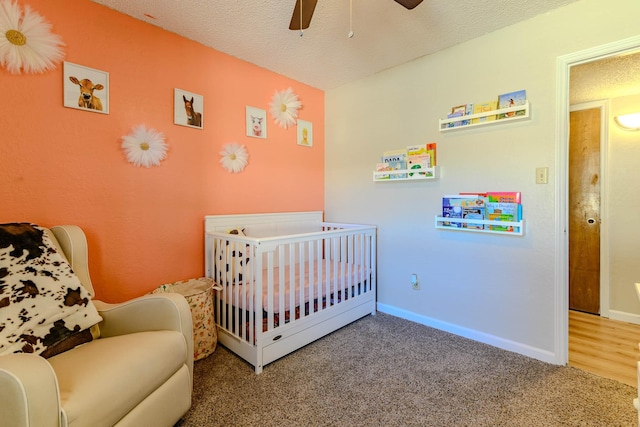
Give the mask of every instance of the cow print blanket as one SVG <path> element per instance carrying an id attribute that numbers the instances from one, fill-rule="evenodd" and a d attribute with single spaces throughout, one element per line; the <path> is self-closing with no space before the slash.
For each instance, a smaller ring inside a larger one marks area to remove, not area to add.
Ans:
<path id="1" fill-rule="evenodd" d="M 58 252 L 48 235 L 41 227 L 27 223 L 0 224 L 0 356 L 13 353 L 33 353 L 49 357 L 92 339 L 90 328 L 102 320 L 91 300 L 90 294 L 82 285 L 63 255 Z"/>

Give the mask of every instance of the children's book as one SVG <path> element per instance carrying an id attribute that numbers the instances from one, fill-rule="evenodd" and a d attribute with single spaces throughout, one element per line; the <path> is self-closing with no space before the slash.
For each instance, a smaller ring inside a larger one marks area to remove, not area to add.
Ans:
<path id="1" fill-rule="evenodd" d="M 473 195 L 445 195 L 442 199 L 442 216 L 445 218 L 464 218 L 463 213 L 465 209 L 478 209 L 484 207 L 484 201 Z M 451 222 L 445 221 L 442 225 L 460 228 L 463 226 L 462 222 Z"/>
<path id="2" fill-rule="evenodd" d="M 395 179 L 404 178 L 408 177 L 406 173 L 393 173 L 393 171 L 398 170 L 407 170 L 407 149 L 399 149 L 397 150 L 385 151 L 382 156 L 381 163 L 388 163 L 390 172 L 390 179 Z"/>
<path id="3" fill-rule="evenodd" d="M 427 154 L 428 152 L 428 144 L 424 143 L 426 144 L 421 144 L 408 146 L 406 150 L 407 152 L 407 156 L 409 157 L 415 155 Z"/>
<path id="4" fill-rule="evenodd" d="M 463 112 L 455 112 L 457 113 L 452 113 L 447 115 L 448 120 L 449 119 L 463 116 L 464 115 Z M 462 121 L 461 120 L 459 121 L 451 122 L 447 124 L 447 127 L 451 128 L 452 127 L 457 127 L 462 125 Z"/>
<path id="5" fill-rule="evenodd" d="M 427 144 L 427 151 L 429 154 L 431 158 L 430 159 L 430 167 L 435 167 L 437 163 L 436 160 L 436 144 L 437 143 L 433 142 Z"/>
<path id="6" fill-rule="evenodd" d="M 462 218 L 462 207 L 458 206 L 444 206 L 443 204 L 442 210 L 442 214 L 443 218 Z M 461 222 L 457 222 L 443 221 L 442 225 L 447 226 L 459 228 L 463 227 Z"/>
<path id="7" fill-rule="evenodd" d="M 521 91 L 512 92 L 500 95 L 498 101 L 498 108 L 501 109 L 508 108 L 520 105 L 524 105 L 526 101 L 526 90 L 519 90 Z M 525 110 L 519 110 L 506 113 L 502 113 L 498 115 L 498 119 L 501 119 L 525 114 Z"/>
<path id="8" fill-rule="evenodd" d="M 415 173 L 410 171 L 415 169 L 430 169 L 430 155 L 427 153 L 424 154 L 414 155 L 407 156 L 407 169 L 410 170 L 409 174 L 409 178 L 417 174 Z M 423 172 L 418 172 L 417 175 L 426 176 L 434 176 L 431 170 Z"/>
<path id="9" fill-rule="evenodd" d="M 462 217 L 467 219 L 484 220 L 484 207 L 466 207 L 462 209 Z M 469 223 L 463 222 L 462 224 L 463 228 L 474 229 L 484 229 L 484 225 L 482 224 Z"/>
<path id="10" fill-rule="evenodd" d="M 485 218 L 492 221 L 500 221 L 517 222 L 521 220 L 522 216 L 522 205 L 515 203 L 487 202 L 485 208 Z M 508 225 L 503 226 L 499 225 L 489 225 L 489 229 L 499 231 L 505 231 L 510 232 L 519 231 L 519 228 Z"/>
<path id="11" fill-rule="evenodd" d="M 453 107 L 452 108 L 451 112 L 452 114 L 459 113 L 462 115 L 465 115 L 466 111 L 466 104 L 465 104 Z"/>
<path id="12" fill-rule="evenodd" d="M 494 111 L 498 109 L 498 100 L 494 101 L 477 104 L 474 104 L 473 112 L 474 114 L 487 112 Z M 496 115 L 488 115 L 488 116 L 476 118 L 472 119 L 472 123 L 477 123 L 496 120 Z"/>
<path id="13" fill-rule="evenodd" d="M 428 150 L 428 144 L 421 144 L 417 145 L 407 146 L 407 169 L 423 169 L 431 167 L 431 157 Z M 432 172 L 420 172 L 419 175 L 426 176 L 432 176 Z M 409 175 L 410 177 L 416 175 L 410 172 Z"/>
<path id="14" fill-rule="evenodd" d="M 471 104 L 466 104 L 465 113 L 463 114 L 468 115 L 473 114 L 474 106 L 474 104 L 470 103 Z M 468 125 L 472 122 L 468 119 L 464 120 L 462 120 L 462 124 L 463 126 Z"/>
<path id="15" fill-rule="evenodd" d="M 521 204 L 521 192 L 487 192 L 486 195 L 489 202 L 495 202 L 512 203 Z"/>
<path id="16" fill-rule="evenodd" d="M 389 163 L 377 163 L 376 172 L 387 172 L 390 170 Z M 388 180 L 390 177 L 389 173 L 383 173 L 379 174 L 376 174 L 376 179 Z"/>

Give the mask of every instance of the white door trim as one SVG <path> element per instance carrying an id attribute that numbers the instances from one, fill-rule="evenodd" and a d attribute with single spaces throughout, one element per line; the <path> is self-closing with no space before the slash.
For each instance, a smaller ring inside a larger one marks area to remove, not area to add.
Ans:
<path id="1" fill-rule="evenodd" d="M 556 79 L 557 83 L 556 106 L 556 170 L 558 171 L 556 183 L 556 218 L 555 233 L 556 237 L 555 250 L 557 255 L 555 265 L 555 335 L 554 344 L 557 364 L 567 365 L 568 361 L 568 236 L 567 231 L 568 221 L 568 153 L 569 101 L 569 83 L 571 66 L 593 61 L 636 50 L 640 48 L 640 35 L 626 39 L 558 57 L 556 62 L 557 66 Z"/>

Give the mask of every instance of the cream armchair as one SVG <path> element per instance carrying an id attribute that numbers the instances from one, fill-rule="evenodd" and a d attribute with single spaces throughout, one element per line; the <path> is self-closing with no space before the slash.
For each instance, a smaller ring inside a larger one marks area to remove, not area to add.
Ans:
<path id="1" fill-rule="evenodd" d="M 20 353 L 0 357 L 0 424 L 10 426 L 155 426 L 172 426 L 189 410 L 191 403 L 193 368 L 193 346 L 191 313 L 184 296 L 169 293 L 148 295 L 119 304 L 110 304 L 93 300 L 103 320 L 100 324 L 100 338 L 47 359 L 35 355 Z M 59 226 L 49 229 L 50 236 L 61 249 L 84 286 L 94 295 L 87 264 L 87 243 L 83 232 L 78 226 Z"/>

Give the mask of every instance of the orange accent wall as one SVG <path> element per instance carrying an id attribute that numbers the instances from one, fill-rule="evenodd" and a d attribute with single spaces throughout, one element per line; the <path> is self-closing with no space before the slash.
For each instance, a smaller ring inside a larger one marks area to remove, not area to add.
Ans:
<path id="1" fill-rule="evenodd" d="M 26 3 L 52 24 L 52 32 L 61 36 L 66 44 L 66 61 L 109 72 L 110 113 L 106 115 L 63 107 L 63 66 L 42 75 L 12 75 L 0 67 L 0 222 L 28 221 L 42 225 L 77 224 L 85 230 L 89 243 L 89 263 L 97 298 L 113 303 L 144 294 L 160 284 L 203 275 L 203 217 L 208 214 L 324 210 L 324 92 L 86 0 L 30 0 Z M 303 103 L 298 117 L 313 123 L 313 148 L 298 146 L 296 127 L 281 129 L 268 114 L 268 139 L 245 137 L 245 105 L 266 109 L 275 91 L 291 87 Z M 120 146 L 123 138 L 138 124 L 163 132 L 169 146 L 168 157 L 158 166 L 147 169 L 129 164 Z M 173 103 L 174 87 L 204 96 L 204 128 L 200 130 L 174 124 Z M 230 174 L 220 166 L 218 153 L 227 142 L 243 143 L 249 152 L 249 163 L 243 173 Z"/>

